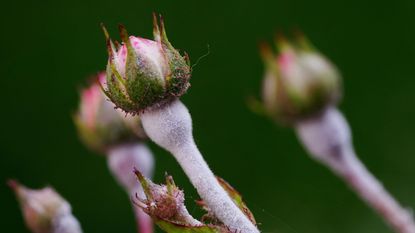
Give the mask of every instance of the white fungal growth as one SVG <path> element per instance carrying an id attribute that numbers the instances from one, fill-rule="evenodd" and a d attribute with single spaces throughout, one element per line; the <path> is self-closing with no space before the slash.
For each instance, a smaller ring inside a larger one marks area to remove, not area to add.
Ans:
<path id="1" fill-rule="evenodd" d="M 350 129 L 347 122 L 341 113 L 336 108 L 332 107 L 326 110 L 321 114 L 297 123 L 296 128 L 298 136 L 312 157 L 317 160 L 326 165 L 335 173 L 340 177 L 370 206 L 398 233 L 415 233 L 415 226 L 412 215 L 406 209 L 402 208 L 396 200 L 387 192 L 379 181 L 369 172 L 356 155 L 352 145 Z"/>
<path id="2" fill-rule="evenodd" d="M 144 176 L 148 177 L 152 177 L 153 173 L 154 165 L 154 156 L 148 148 L 144 143 L 136 143 L 134 144 L 124 144 L 116 146 L 110 149 L 108 153 L 108 166 L 116 179 L 120 185 L 130 192 L 135 192 L 137 188 L 140 188 L 141 186 L 136 177 L 133 171 L 134 168 L 138 169 Z"/>
<path id="3" fill-rule="evenodd" d="M 66 210 L 59 214 L 53 219 L 52 224 L 53 233 L 82 233 L 81 227 L 78 221 L 71 213 L 70 206 L 68 205 Z"/>
<path id="4" fill-rule="evenodd" d="M 191 117 L 185 105 L 178 100 L 172 102 L 159 108 L 150 109 L 141 114 L 141 118 L 143 126 L 148 136 L 157 144 L 172 153 L 181 166 L 188 177 L 197 190 L 199 194 L 218 219 L 231 229 L 241 233 L 255 233 L 259 232 L 257 229 L 234 203 L 218 182 L 199 151 L 194 141 L 192 131 L 192 122 Z"/>
<path id="5" fill-rule="evenodd" d="M 113 147 L 108 152 L 107 160 L 109 169 L 119 184 L 124 187 L 125 190 L 130 197 L 134 198 L 136 194 L 141 198 L 144 199 L 145 195 L 140 184 L 137 179 L 133 171 L 134 168 L 138 169 L 141 173 L 147 177 L 152 177 L 154 168 L 154 156 L 144 143 L 137 143 L 133 144 L 124 144 Z M 136 220 L 140 233 L 153 233 L 153 225 L 151 219 L 142 209 L 137 206 L 133 207 L 136 218 Z"/>

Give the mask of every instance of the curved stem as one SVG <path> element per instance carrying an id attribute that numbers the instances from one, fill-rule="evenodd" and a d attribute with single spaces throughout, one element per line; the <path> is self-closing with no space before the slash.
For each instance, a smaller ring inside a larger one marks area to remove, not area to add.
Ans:
<path id="1" fill-rule="evenodd" d="M 145 199 L 145 196 L 141 186 L 133 172 L 133 168 L 137 168 L 144 176 L 151 178 L 153 173 L 154 163 L 154 159 L 151 152 L 144 143 L 138 143 L 134 144 L 124 144 L 111 148 L 108 152 L 108 166 L 111 172 L 120 185 L 124 187 L 125 190 L 130 197 L 135 197 L 136 193 L 141 198 Z M 153 226 L 151 218 L 140 208 L 133 205 L 138 231 L 141 233 L 153 233 Z"/>
<path id="2" fill-rule="evenodd" d="M 313 158 L 328 166 L 332 171 L 345 181 L 345 183 L 371 207 L 398 233 L 415 233 L 415 224 L 411 215 L 406 209 L 402 208 L 392 195 L 387 192 L 379 181 L 372 175 L 358 158 L 355 153 L 352 145 L 350 129 L 343 115 L 336 108 L 329 108 L 320 115 L 300 122 L 296 126 L 297 134 Z"/>
<path id="3" fill-rule="evenodd" d="M 226 192 L 220 185 L 199 151 L 194 141 L 192 133 L 192 122 L 191 117 L 186 107 L 177 99 L 172 102 L 162 107 L 147 110 L 140 116 L 145 130 L 147 134 L 153 141 L 173 154 L 196 189 L 201 197 L 219 220 L 231 229 L 243 233 L 254 233 L 259 232 L 257 229 L 234 203 Z"/>

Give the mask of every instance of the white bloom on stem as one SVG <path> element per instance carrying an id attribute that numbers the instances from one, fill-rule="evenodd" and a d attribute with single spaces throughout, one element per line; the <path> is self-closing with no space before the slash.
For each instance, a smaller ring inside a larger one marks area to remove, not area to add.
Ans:
<path id="1" fill-rule="evenodd" d="M 193 138 L 191 115 L 185 105 L 177 99 L 169 104 L 157 109 L 156 108 L 143 112 L 140 116 L 142 120 L 143 126 L 147 134 L 153 141 L 173 154 L 196 189 L 208 208 L 212 211 L 217 218 L 233 231 L 244 233 L 255 233 L 260 231 L 256 227 L 240 209 L 236 205 L 219 183 L 200 153 Z"/>
<path id="2" fill-rule="evenodd" d="M 115 105 L 128 113 L 135 114 L 140 114 L 144 129 L 151 140 L 172 153 L 196 188 L 199 194 L 218 219 L 231 229 L 243 233 L 254 233 L 259 232 L 255 225 L 244 214 L 220 185 L 197 148 L 193 139 L 191 117 L 187 109 L 178 99 L 188 89 L 191 70 L 187 55 L 182 56 L 170 43 L 167 38 L 162 17 L 159 25 L 154 15 L 153 35 L 156 43 L 134 37 L 129 37 L 127 32 L 123 26 L 120 27 L 121 38 L 124 44 L 120 47 L 113 43 L 109 36 L 108 32 L 104 29 L 107 39 L 107 45 L 109 56 L 107 68 L 107 87 L 105 93 Z M 166 64 L 164 56 L 167 60 L 168 66 Z"/>
<path id="3" fill-rule="evenodd" d="M 407 210 L 400 206 L 394 198 L 370 172 L 359 159 L 355 153 L 352 143 L 350 129 L 346 120 L 342 114 L 334 107 L 329 107 L 320 114 L 310 118 L 297 122 L 295 126 L 299 138 L 312 157 L 323 164 L 328 166 L 332 171 L 345 181 L 346 184 L 353 190 L 371 207 L 398 233 L 415 233 L 415 225 L 412 214 Z"/>
<path id="4" fill-rule="evenodd" d="M 324 164 L 337 175 L 371 207 L 398 233 L 415 233 L 415 225 L 411 214 L 403 208 L 399 204 L 383 187 L 381 183 L 370 173 L 356 155 L 353 147 L 349 125 L 343 115 L 335 106 L 340 96 L 340 76 L 336 68 L 325 58 L 319 53 L 315 51 L 304 37 L 300 37 L 295 47 L 284 39 L 277 40 L 280 51 L 279 57 L 275 58 L 269 47 L 263 47 L 261 51 L 267 67 L 263 92 L 264 105 L 269 115 L 281 122 L 293 125 L 300 140 L 312 158 Z"/>

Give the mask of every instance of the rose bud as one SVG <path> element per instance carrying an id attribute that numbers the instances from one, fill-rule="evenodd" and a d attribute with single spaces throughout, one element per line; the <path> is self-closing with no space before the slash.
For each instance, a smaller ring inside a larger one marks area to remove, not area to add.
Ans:
<path id="1" fill-rule="evenodd" d="M 134 142 L 138 139 L 145 138 L 145 134 L 141 126 L 140 119 L 136 116 L 128 116 L 119 109 L 115 109 L 115 105 L 109 101 L 101 89 L 100 85 L 105 86 L 105 73 L 100 73 L 89 87 L 81 91 L 81 99 L 79 108 L 77 113 L 75 114 L 74 119 L 76 125 L 81 139 L 88 147 L 100 152 L 104 152 L 112 147 L 122 143 Z"/>
<path id="2" fill-rule="evenodd" d="M 82 231 L 78 220 L 72 215 L 70 204 L 57 193 L 53 188 L 49 187 L 36 190 L 30 189 L 11 179 L 8 183 L 15 193 L 20 204 L 25 222 L 28 228 L 34 233 L 81 233 Z"/>
<path id="3" fill-rule="evenodd" d="M 137 197 L 135 204 L 144 210 L 149 215 L 157 220 L 156 222 L 164 220 L 174 222 L 181 225 L 190 226 L 200 226 L 204 225 L 190 215 L 184 203 L 184 192 L 176 186 L 171 176 L 166 176 L 166 185 L 159 185 L 154 183 L 149 179 L 142 175 L 139 170 L 135 169 L 134 172 L 143 189 L 145 194 L 145 198 Z"/>
<path id="4" fill-rule="evenodd" d="M 266 66 L 265 77 L 263 83 L 263 99 L 265 108 L 268 114 L 275 118 L 279 121 L 285 123 L 292 123 L 304 118 L 307 118 L 320 112 L 330 105 L 336 104 L 340 96 L 341 79 L 336 67 L 330 61 L 317 51 L 308 43 L 304 37 L 300 37 L 295 45 L 282 38 L 277 39 L 277 43 L 279 51 L 279 55 L 274 55 L 271 49 L 266 45 L 262 46 L 261 53 Z"/>
<path id="5" fill-rule="evenodd" d="M 191 73 L 187 55 L 183 56 L 168 41 L 162 17 L 159 26 L 157 16 L 153 15 L 154 24 L 153 28 L 154 40 L 145 39 L 140 37 L 129 36 L 123 25 L 119 26 L 120 33 L 123 44 L 117 47 L 109 37 L 108 33 L 103 26 L 104 32 L 107 38 L 107 44 L 109 56 L 107 67 L 107 86 L 104 90 L 106 94 L 116 106 L 128 113 L 135 115 L 149 107 L 154 106 L 159 106 L 172 100 L 184 94 L 189 86 L 189 81 Z"/>

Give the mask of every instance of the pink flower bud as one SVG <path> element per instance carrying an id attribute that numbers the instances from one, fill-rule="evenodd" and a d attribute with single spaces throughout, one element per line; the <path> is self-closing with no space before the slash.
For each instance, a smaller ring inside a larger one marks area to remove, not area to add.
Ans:
<path id="1" fill-rule="evenodd" d="M 280 53 L 276 56 L 272 53 L 271 49 L 266 46 L 262 47 L 262 53 L 266 66 L 265 76 L 263 84 L 263 95 L 264 105 L 268 113 L 279 121 L 291 123 L 303 118 L 311 116 L 324 110 L 328 105 L 335 104 L 338 100 L 340 96 L 340 76 L 336 68 L 321 54 L 312 48 L 304 37 L 299 37 L 296 44 L 294 45 L 283 38 L 278 40 L 277 43 Z"/>
<path id="2" fill-rule="evenodd" d="M 137 196 L 137 200 L 136 204 L 144 210 L 148 214 L 155 219 L 158 224 L 163 221 L 175 222 L 177 224 L 189 226 L 200 226 L 204 225 L 190 215 L 184 204 L 184 192 L 176 186 L 171 176 L 166 176 L 166 185 L 161 185 L 155 184 L 150 180 L 142 175 L 137 169 L 135 173 L 144 191 L 146 198 L 144 199 Z"/>
<path id="3" fill-rule="evenodd" d="M 165 76 L 169 75 L 169 66 L 167 58 L 163 50 L 161 43 L 151 40 L 133 36 L 129 36 L 129 40 L 135 53 L 139 56 L 140 63 L 145 64 L 149 70 L 150 69 L 153 75 L 149 77 L 155 79 L 162 84 L 165 85 Z M 116 57 L 114 55 L 114 61 L 116 65 L 117 69 L 121 76 L 125 76 L 126 69 L 127 53 L 128 50 L 126 44 L 124 44 L 118 49 Z"/>
<path id="4" fill-rule="evenodd" d="M 66 232 L 80 233 L 81 231 L 78 221 L 72 216 L 70 204 L 57 193 L 53 188 L 49 187 L 37 190 L 29 189 L 13 180 L 9 181 L 9 185 L 15 193 L 21 206 L 25 223 L 30 230 L 35 233 L 51 233 L 60 232 L 56 229 L 61 229 Z"/>
<path id="5" fill-rule="evenodd" d="M 120 110 L 116 109 L 114 104 L 110 102 L 102 91 L 100 86 L 106 86 L 105 81 L 106 77 L 105 73 L 100 73 L 89 87 L 81 91 L 81 99 L 79 109 L 74 118 L 75 123 L 78 129 L 79 135 L 86 145 L 93 149 L 100 151 L 104 151 L 120 143 L 126 143 L 145 138 L 145 134 L 140 122 L 138 116 L 128 116 Z"/>
<path id="6" fill-rule="evenodd" d="M 140 37 L 133 36 L 129 36 L 123 25 L 119 27 L 121 37 L 123 44 L 119 46 L 113 43 L 109 36 L 108 32 L 103 28 L 107 39 L 107 43 L 109 58 L 107 68 L 107 88 L 105 88 L 105 93 L 116 106 L 128 113 L 137 114 L 149 107 L 156 106 L 169 102 L 178 97 L 184 94 L 189 86 L 189 81 L 191 74 L 191 70 L 187 55 L 183 56 L 168 41 L 162 17 L 159 24 L 156 16 L 154 14 L 154 23 L 153 28 L 154 40 L 145 39 Z"/>

